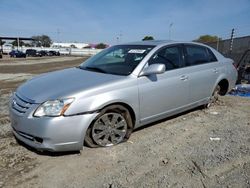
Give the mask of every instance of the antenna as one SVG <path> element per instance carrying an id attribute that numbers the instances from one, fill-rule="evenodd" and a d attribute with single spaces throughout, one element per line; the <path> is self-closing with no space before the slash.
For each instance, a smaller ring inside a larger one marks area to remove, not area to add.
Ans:
<path id="1" fill-rule="evenodd" d="M 59 27 L 57 30 L 57 42 L 59 42 L 59 38 L 60 32 Z"/>

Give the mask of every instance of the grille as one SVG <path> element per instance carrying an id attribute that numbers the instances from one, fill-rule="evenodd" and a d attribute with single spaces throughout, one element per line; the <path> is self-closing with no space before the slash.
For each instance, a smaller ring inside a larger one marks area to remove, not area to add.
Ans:
<path id="1" fill-rule="evenodd" d="M 14 93 L 12 103 L 12 108 L 19 113 L 22 114 L 26 113 L 29 108 L 30 108 L 33 103 L 27 99 L 24 99 L 24 97 L 22 97 L 16 93 Z"/>

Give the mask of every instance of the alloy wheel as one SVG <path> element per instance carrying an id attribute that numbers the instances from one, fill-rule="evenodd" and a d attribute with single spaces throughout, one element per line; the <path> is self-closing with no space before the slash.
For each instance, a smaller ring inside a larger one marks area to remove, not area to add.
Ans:
<path id="1" fill-rule="evenodd" d="M 96 120 L 93 126 L 92 131 L 92 137 L 95 142 L 100 146 L 111 146 L 119 143 L 123 141 L 128 129 L 127 123 L 125 119 L 122 115 L 118 113 L 113 112 L 111 113 L 106 113 L 104 114 Z"/>

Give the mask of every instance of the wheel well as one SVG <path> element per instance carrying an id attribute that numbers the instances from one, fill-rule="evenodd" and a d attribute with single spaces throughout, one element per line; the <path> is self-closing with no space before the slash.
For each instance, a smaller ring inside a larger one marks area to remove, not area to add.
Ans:
<path id="1" fill-rule="evenodd" d="M 132 107 L 125 103 L 119 102 L 117 103 L 113 103 L 106 106 L 101 109 L 103 109 L 109 106 L 114 105 L 119 105 L 125 107 L 129 112 L 132 119 L 133 127 L 135 124 L 136 118 L 134 110 L 133 111 Z"/>
<path id="2" fill-rule="evenodd" d="M 225 95 L 227 93 L 229 86 L 229 84 L 227 80 L 225 79 L 221 80 L 218 84 L 220 86 L 220 90 L 219 94 L 221 95 Z"/>

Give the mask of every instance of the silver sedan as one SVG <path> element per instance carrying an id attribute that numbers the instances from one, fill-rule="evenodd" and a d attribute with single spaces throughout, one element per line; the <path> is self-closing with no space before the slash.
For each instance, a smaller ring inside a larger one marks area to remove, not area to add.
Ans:
<path id="1" fill-rule="evenodd" d="M 189 42 L 151 41 L 146 41 L 113 46 L 92 57 L 77 67 L 43 74 L 32 79 L 21 85 L 11 97 L 10 102 L 10 113 L 11 123 L 15 137 L 30 146 L 39 150 L 60 151 L 78 150 L 82 149 L 84 144 L 91 147 L 102 147 L 115 145 L 125 141 L 129 138 L 133 130 L 144 125 L 202 105 L 208 106 L 217 99 L 219 95 L 224 95 L 235 86 L 237 72 L 231 59 L 226 58 L 215 50 L 205 45 Z"/>

